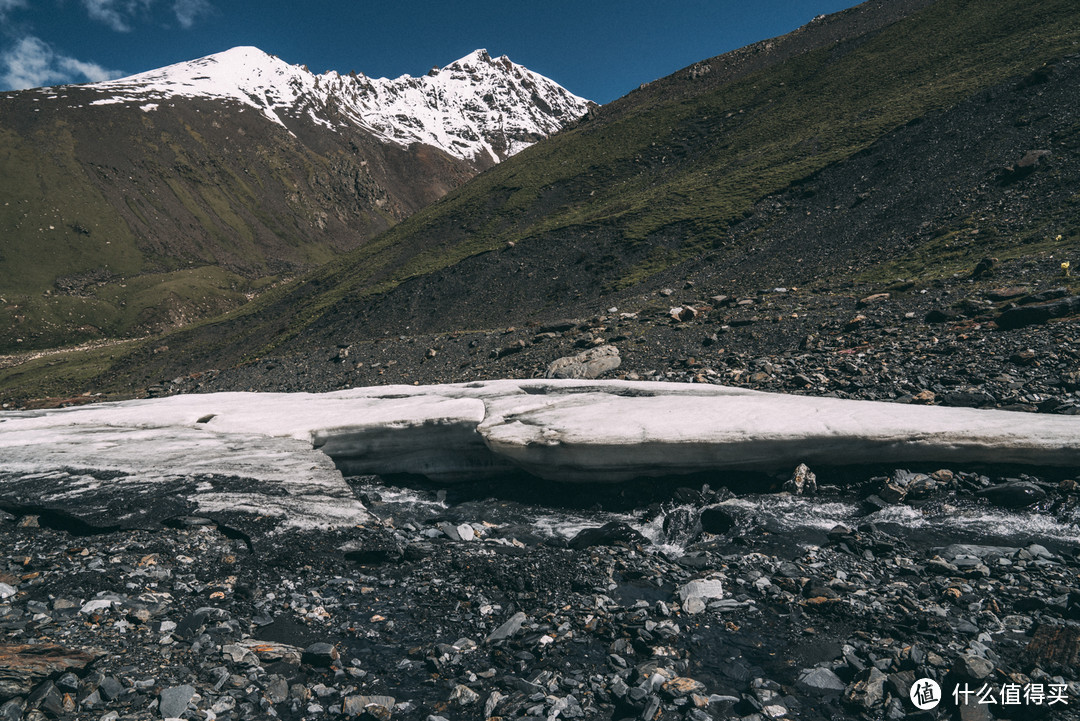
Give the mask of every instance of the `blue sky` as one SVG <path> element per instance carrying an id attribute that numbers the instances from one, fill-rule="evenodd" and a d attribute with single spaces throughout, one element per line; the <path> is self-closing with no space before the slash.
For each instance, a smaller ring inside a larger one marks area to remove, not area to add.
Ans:
<path id="1" fill-rule="evenodd" d="M 371 76 L 419 75 L 483 47 L 550 77 L 577 94 L 604 103 L 699 60 L 790 31 L 819 14 L 834 12 L 858 4 L 850 0 L 496 0 L 445 2 L 347 0 L 343 2 L 253 0 L 0 0 L 0 90 L 109 79 L 207 55 L 240 45 L 254 45 L 289 62 L 306 65 L 315 72 L 356 70 Z"/>

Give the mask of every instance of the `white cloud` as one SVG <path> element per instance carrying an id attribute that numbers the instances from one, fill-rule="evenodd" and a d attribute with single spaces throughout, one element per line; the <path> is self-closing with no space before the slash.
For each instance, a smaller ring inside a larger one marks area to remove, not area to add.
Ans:
<path id="1" fill-rule="evenodd" d="M 118 32 L 128 32 L 132 30 L 128 17 L 136 10 L 141 3 L 131 0 L 81 0 L 90 18 L 106 25 Z"/>
<path id="2" fill-rule="evenodd" d="M 22 89 L 74 82 L 96 82 L 119 77 L 124 73 L 104 68 L 96 63 L 83 61 L 58 53 L 47 43 L 36 37 L 29 36 L 21 39 L 10 49 L 0 54 L 0 89 Z"/>
<path id="3" fill-rule="evenodd" d="M 208 0 L 174 0 L 173 6 L 173 10 L 179 23 L 184 28 L 189 30 L 201 16 L 209 14 L 213 9 L 213 7 Z"/>
<path id="4" fill-rule="evenodd" d="M 0 0 L 0 19 L 5 18 L 6 14 L 12 10 L 28 7 L 26 0 Z"/>
<path id="5" fill-rule="evenodd" d="M 90 18 L 104 24 L 118 32 L 129 32 L 133 30 L 133 25 L 141 13 L 145 17 L 154 4 L 159 4 L 159 0 L 81 0 Z M 210 13 L 214 9 L 209 0 L 172 0 L 170 9 L 181 27 L 185 29 L 191 28 L 199 18 Z M 0 7 L 5 3 L 21 3 L 27 0 L 0 0 Z"/>

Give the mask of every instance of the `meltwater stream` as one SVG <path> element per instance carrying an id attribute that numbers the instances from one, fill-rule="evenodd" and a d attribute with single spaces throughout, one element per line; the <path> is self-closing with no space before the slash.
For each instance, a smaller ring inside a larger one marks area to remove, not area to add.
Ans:
<path id="1" fill-rule="evenodd" d="M 651 491 L 638 487 L 628 493 L 614 485 L 527 489 L 518 484 L 500 488 L 492 484 L 464 484 L 438 489 L 426 484 L 400 483 L 369 476 L 348 479 L 360 498 L 377 517 L 396 526 L 411 523 L 438 537 L 438 522 L 471 525 L 477 537 L 559 545 L 570 542 L 583 531 L 615 523 L 624 524 L 648 539 L 645 548 L 675 559 L 705 540 L 738 548 L 791 557 L 828 541 L 828 533 L 838 526 L 855 528 L 869 525 L 915 549 L 924 550 L 954 544 L 1017 547 L 1039 544 L 1055 552 L 1074 550 L 1080 543 L 1080 506 L 1043 508 L 1038 506 L 1013 510 L 995 507 L 982 500 L 947 498 L 914 505 L 894 504 L 879 510 L 866 506 L 856 490 L 839 490 L 813 496 L 797 496 L 784 493 L 741 493 L 707 506 L 731 518 L 729 530 L 704 532 L 700 524 L 701 502 L 680 502 L 680 494 L 674 485 L 656 484 Z"/>

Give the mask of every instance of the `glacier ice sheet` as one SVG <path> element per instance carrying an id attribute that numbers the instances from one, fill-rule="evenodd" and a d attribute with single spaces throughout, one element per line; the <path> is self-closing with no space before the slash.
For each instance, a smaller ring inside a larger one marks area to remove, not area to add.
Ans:
<path id="1" fill-rule="evenodd" d="M 340 474 L 415 474 L 444 482 L 523 471 L 553 481 L 620 481 L 643 476 L 663 476 L 714 470 L 789 470 L 801 462 L 818 465 L 943 463 L 1015 464 L 1080 467 L 1080 421 L 1073 417 L 782 395 L 712 385 L 572 380 L 502 380 L 462 384 L 357 388 L 325 394 L 221 393 L 121 402 L 46 411 L 0 413 L 0 504 L 62 508 L 102 525 L 130 525 L 182 515 L 269 519 L 295 527 L 333 527 L 364 523 L 369 517 Z"/>

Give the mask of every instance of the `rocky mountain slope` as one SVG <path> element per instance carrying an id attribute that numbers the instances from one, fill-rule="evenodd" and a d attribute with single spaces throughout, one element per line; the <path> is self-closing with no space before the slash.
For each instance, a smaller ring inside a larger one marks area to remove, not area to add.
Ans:
<path id="1" fill-rule="evenodd" d="M 273 291 L 230 318 L 141 346 L 12 369 L 0 383 L 37 395 L 65 389 L 100 390 L 102 371 L 113 385 L 131 388 L 320 390 L 362 384 L 542 375 L 554 359 L 607 343 L 618 348 L 625 377 L 684 379 L 869 398 L 947 397 L 979 386 L 988 392 L 977 404 L 1070 409 L 1068 324 L 993 331 L 997 316 L 1015 302 L 1038 303 L 1042 290 L 1076 296 L 1077 286 L 1059 267 L 1077 247 L 1073 189 L 1080 178 L 1076 141 L 1080 8 L 1055 0 L 1030 4 L 1004 0 L 972 5 L 954 0 L 868 4 L 816 21 L 792 34 L 694 65 L 592 113 L 579 125 L 513 157 L 364 247 L 293 285 Z M 1000 360 L 1027 351 L 1055 356 L 1002 372 Z M 888 355 L 888 363 L 845 363 L 853 353 Z M 932 310 L 953 324 L 946 328 L 925 322 Z M 972 273 L 988 256 L 999 259 L 990 272 Z M 889 292 L 888 302 L 863 306 L 862 299 Z"/>
<path id="2" fill-rule="evenodd" d="M 355 248 L 488 167 L 577 119 L 589 109 L 586 101 L 521 66 L 479 50 L 421 78 L 378 79 L 330 72 L 319 76 L 253 48 L 245 47 L 106 83 L 38 89 L 0 95 L 0 195 L 0 231 L 6 240 L 0 255 L 0 350 L 40 348 L 92 339 L 160 331 L 237 306 L 266 287 Z"/>

